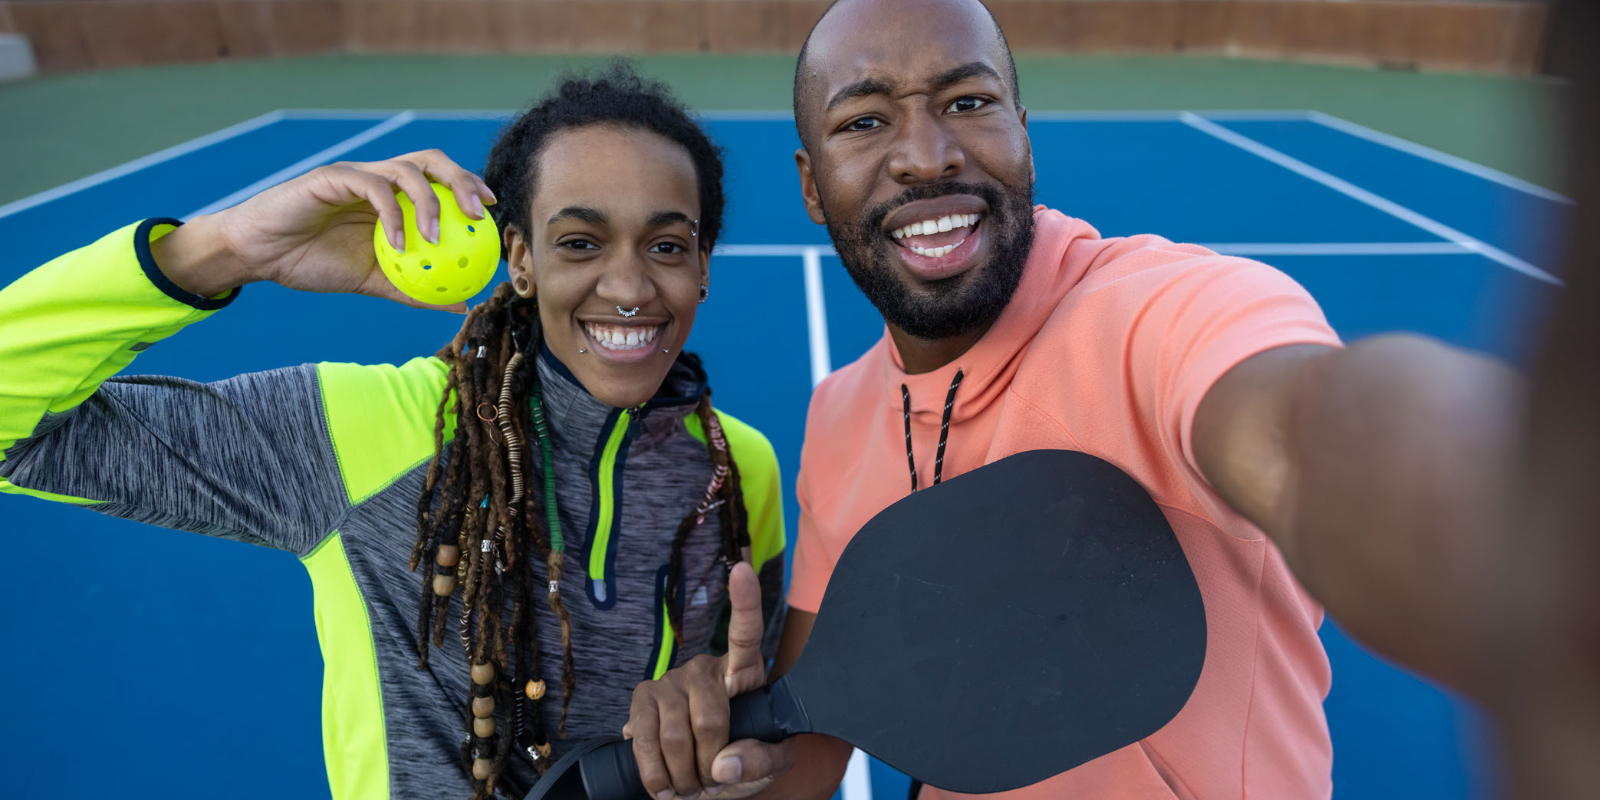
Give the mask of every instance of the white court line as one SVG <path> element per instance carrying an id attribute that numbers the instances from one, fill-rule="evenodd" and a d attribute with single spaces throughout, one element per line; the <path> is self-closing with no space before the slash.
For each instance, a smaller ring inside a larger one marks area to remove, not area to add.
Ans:
<path id="1" fill-rule="evenodd" d="M 1297 243 L 1202 243 L 1198 245 L 1223 255 L 1246 256 L 1375 256 L 1452 255 L 1478 252 L 1465 245 L 1448 241 L 1435 242 Z M 832 247 L 824 245 L 786 245 L 723 244 L 716 247 L 716 256 L 743 257 L 807 257 L 808 253 L 814 252 L 819 256 L 837 256 Z"/>
<path id="2" fill-rule="evenodd" d="M 1318 124 L 1427 160 L 1542 198 L 1566 204 L 1575 204 L 1572 199 L 1541 186 L 1459 157 L 1438 151 L 1420 144 L 1320 112 L 1311 112 L 1309 119 Z"/>
<path id="3" fill-rule="evenodd" d="M 869 762 L 867 754 L 857 748 L 852 753 L 841 786 L 843 800 L 872 800 L 872 789 L 870 779 Z"/>
<path id="4" fill-rule="evenodd" d="M 383 122 L 320 151 L 182 217 L 186 221 L 195 217 L 213 213 L 233 206 L 253 196 L 261 191 L 296 177 L 376 139 L 412 121 L 414 117 L 413 112 L 407 111 L 395 115 Z"/>
<path id="5" fill-rule="evenodd" d="M 1304 110 L 1225 110 L 1187 112 L 1172 110 L 1110 110 L 1030 111 L 1028 119 L 1044 121 L 1102 121 L 1113 122 L 1178 121 L 1182 113 L 1197 113 L 1213 119 L 1278 121 L 1310 120 L 1317 112 Z M 289 119 L 363 120 L 389 117 L 400 109 L 286 109 L 281 112 Z M 704 119 L 718 121 L 781 121 L 794 119 L 790 110 L 765 110 L 691 109 L 691 115 Z M 436 109 L 415 111 L 418 119 L 441 120 L 473 120 L 505 118 L 517 113 L 518 109 Z"/>
<path id="6" fill-rule="evenodd" d="M 1200 131 L 1271 162 L 1426 231 L 1489 258 L 1526 275 L 1554 285 L 1564 285 L 1560 280 L 1534 265 L 1459 231 L 1263 144 L 1186 111 L 1181 117 L 1184 123 Z"/>
<path id="7" fill-rule="evenodd" d="M 1224 243 L 1199 245 L 1223 255 L 1244 256 L 1366 256 L 1443 255 L 1470 254 L 1476 252 L 1460 243 L 1442 242 L 1381 243 Z"/>
<path id="8" fill-rule="evenodd" d="M 120 165 L 4 205 L 0 207 L 0 218 L 2 218 L 187 154 L 266 126 L 285 118 L 285 112 L 273 111 L 214 132 L 133 160 Z"/>
<path id="9" fill-rule="evenodd" d="M 820 260 L 822 247 L 806 247 L 802 253 L 806 300 L 812 383 L 815 388 L 832 370 L 830 349 Z"/>

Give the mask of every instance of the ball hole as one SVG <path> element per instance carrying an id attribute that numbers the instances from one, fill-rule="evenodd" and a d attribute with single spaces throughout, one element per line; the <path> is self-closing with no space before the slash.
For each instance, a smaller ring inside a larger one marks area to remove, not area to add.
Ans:
<path id="1" fill-rule="evenodd" d="M 457 263 L 459 268 L 467 268 L 469 265 L 469 259 L 464 256 L 459 258 Z"/>
<path id="2" fill-rule="evenodd" d="M 441 286 L 436 289 L 437 292 L 443 293 L 447 291 L 446 287 Z"/>
<path id="3" fill-rule="evenodd" d="M 471 225 L 466 226 L 466 230 L 469 236 L 475 236 L 475 227 Z"/>
<path id="4" fill-rule="evenodd" d="M 432 265 L 428 260 L 422 260 L 421 265 L 422 269 L 426 270 L 430 270 Z"/>

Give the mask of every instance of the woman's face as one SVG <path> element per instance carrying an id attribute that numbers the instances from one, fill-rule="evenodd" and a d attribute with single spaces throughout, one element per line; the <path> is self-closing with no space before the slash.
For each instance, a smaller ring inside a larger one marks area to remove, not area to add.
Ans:
<path id="1" fill-rule="evenodd" d="M 700 213 L 697 175 L 687 149 L 655 133 L 629 128 L 589 126 L 559 132 L 546 143 L 536 170 L 536 191 L 530 202 L 529 232 L 507 225 L 506 239 L 512 278 L 527 277 L 538 304 L 545 343 L 594 397 L 613 407 L 634 407 L 654 396 L 690 334 L 708 272 L 709 252 L 700 246 L 696 232 Z"/>

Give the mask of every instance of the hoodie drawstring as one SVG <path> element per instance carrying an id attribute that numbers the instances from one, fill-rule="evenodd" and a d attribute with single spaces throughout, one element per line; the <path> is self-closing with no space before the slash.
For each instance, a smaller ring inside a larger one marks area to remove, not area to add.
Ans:
<path id="1" fill-rule="evenodd" d="M 947 442 L 949 426 L 956 392 L 965 375 L 959 368 L 949 388 L 943 410 L 940 435 L 937 449 L 933 485 L 938 485 L 942 478 L 942 466 Z M 911 491 L 916 492 L 919 487 L 913 452 L 911 426 L 911 401 L 907 384 L 902 384 L 906 450 L 911 481 Z"/>

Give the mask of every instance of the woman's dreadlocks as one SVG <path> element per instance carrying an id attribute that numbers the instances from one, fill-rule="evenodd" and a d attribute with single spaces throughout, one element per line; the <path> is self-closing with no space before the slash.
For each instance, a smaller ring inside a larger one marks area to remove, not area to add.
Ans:
<path id="1" fill-rule="evenodd" d="M 485 302 L 472 309 L 456 338 L 435 355 L 449 367 L 435 427 L 435 451 L 417 507 L 418 528 L 410 568 L 422 567 L 422 592 L 418 625 L 421 668 L 427 666 L 430 647 L 443 647 L 451 619 L 451 597 L 461 588 L 459 635 L 471 665 L 472 689 L 466 723 L 470 735 L 461 753 L 475 780 L 474 800 L 490 798 L 502 780 L 513 746 L 533 749 L 540 774 L 548 767 L 550 749 L 541 714 L 543 684 L 537 635 L 541 588 L 551 623 L 561 625 L 563 690 L 559 730 L 563 737 L 568 706 L 575 690 L 570 624 L 559 590 L 564 555 L 558 531 L 543 523 L 556 500 L 544 453 L 549 446 L 535 361 L 542 340 L 536 302 L 518 296 L 506 282 Z M 502 131 L 489 156 L 484 178 L 500 200 L 492 210 L 500 225 L 529 229 L 538 157 L 553 133 L 596 124 L 654 132 L 686 148 L 695 164 L 701 202 L 699 240 L 707 250 L 715 244 L 723 211 L 722 166 L 718 150 L 661 83 L 644 81 L 626 64 L 616 63 L 601 76 L 563 78 L 556 90 Z M 749 533 L 737 467 L 707 395 L 695 408 L 716 474 L 705 501 L 687 513 L 677 529 L 671 550 L 666 602 L 674 632 L 682 636 L 679 598 L 683 545 L 711 507 L 721 506 L 719 536 L 723 561 L 729 568 L 748 553 Z M 532 559 L 542 560 L 549 583 L 541 585 Z M 446 442 L 447 414 L 456 419 L 455 437 Z M 527 787 L 505 787 L 519 796 Z M 545 481 L 523 480 L 541 472 Z"/>

